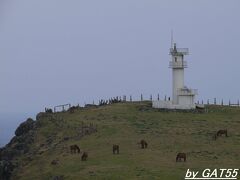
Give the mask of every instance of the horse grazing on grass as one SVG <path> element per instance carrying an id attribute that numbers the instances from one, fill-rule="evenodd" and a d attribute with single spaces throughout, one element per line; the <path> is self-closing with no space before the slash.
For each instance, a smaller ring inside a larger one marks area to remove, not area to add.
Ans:
<path id="1" fill-rule="evenodd" d="M 70 148 L 71 153 L 80 153 L 80 148 L 75 144 L 76 145 L 71 145 Z"/>
<path id="2" fill-rule="evenodd" d="M 140 144 L 142 149 L 143 149 L 147 148 L 148 144 L 145 140 L 141 140 L 138 144 Z"/>
<path id="3" fill-rule="evenodd" d="M 86 152 L 84 152 L 81 158 L 82 161 L 86 161 L 88 157 L 88 153 Z"/>
<path id="4" fill-rule="evenodd" d="M 225 130 L 221 130 L 217 131 L 217 135 L 216 133 L 217 137 L 220 136 L 224 135 L 224 133 L 227 138 L 228 136 L 226 128 Z"/>
<path id="5" fill-rule="evenodd" d="M 182 161 L 180 160 L 183 159 L 184 159 L 184 162 L 186 162 L 186 154 L 184 153 L 178 153 L 176 158 L 176 162 Z"/>
<path id="6" fill-rule="evenodd" d="M 119 154 L 119 145 L 113 145 L 113 153 L 114 155 L 117 151 L 117 154 Z"/>

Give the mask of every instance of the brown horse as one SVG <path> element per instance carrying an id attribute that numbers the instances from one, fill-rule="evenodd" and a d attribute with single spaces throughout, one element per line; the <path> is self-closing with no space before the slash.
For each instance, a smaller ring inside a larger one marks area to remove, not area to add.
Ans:
<path id="1" fill-rule="evenodd" d="M 70 148 L 71 153 L 80 153 L 80 148 L 75 144 L 76 145 L 71 145 Z"/>
<path id="2" fill-rule="evenodd" d="M 82 161 L 86 161 L 88 157 L 88 153 L 86 152 L 84 152 L 81 158 Z"/>
<path id="3" fill-rule="evenodd" d="M 118 155 L 119 153 L 119 145 L 113 145 L 113 153 L 114 155 L 116 151 Z"/>
<path id="4" fill-rule="evenodd" d="M 184 153 L 178 153 L 176 158 L 176 162 L 182 161 L 180 160 L 183 159 L 184 159 L 184 162 L 186 162 L 186 154 Z"/>
<path id="5" fill-rule="evenodd" d="M 216 133 L 217 137 L 220 136 L 224 135 L 224 133 L 227 138 L 228 136 L 226 128 L 225 130 L 221 130 L 217 131 L 217 135 Z"/>
<path id="6" fill-rule="evenodd" d="M 143 149 L 147 148 L 148 144 L 145 140 L 141 140 L 140 143 L 137 144 L 141 144 L 141 148 Z"/>

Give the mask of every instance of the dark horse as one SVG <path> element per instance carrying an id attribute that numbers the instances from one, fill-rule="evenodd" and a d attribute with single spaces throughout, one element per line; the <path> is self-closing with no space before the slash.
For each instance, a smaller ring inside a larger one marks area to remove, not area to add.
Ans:
<path id="1" fill-rule="evenodd" d="M 148 144 L 145 140 L 141 140 L 140 143 L 137 144 L 141 144 L 141 148 L 143 149 L 147 148 Z"/>
<path id="2" fill-rule="evenodd" d="M 184 153 L 178 153 L 176 158 L 176 162 L 182 161 L 180 160 L 183 159 L 184 159 L 184 162 L 186 162 L 186 154 Z"/>
<path id="3" fill-rule="evenodd" d="M 119 145 L 113 145 L 113 153 L 114 155 L 116 151 L 118 155 L 119 153 Z"/>
<path id="4" fill-rule="evenodd" d="M 76 145 L 71 145 L 70 148 L 71 153 L 80 153 L 80 148 L 75 144 Z"/>
<path id="5" fill-rule="evenodd" d="M 84 152 L 81 158 L 82 161 L 86 161 L 88 157 L 88 153 L 86 152 Z"/>
<path id="6" fill-rule="evenodd" d="M 227 130 L 220 130 L 216 132 L 218 133 L 216 135 L 218 136 L 216 137 L 221 136 L 225 134 L 226 137 L 228 137 Z"/>

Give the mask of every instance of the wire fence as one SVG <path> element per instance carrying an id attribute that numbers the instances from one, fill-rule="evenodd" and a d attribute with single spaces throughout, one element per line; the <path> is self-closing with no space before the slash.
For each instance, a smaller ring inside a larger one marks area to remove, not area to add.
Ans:
<path id="1" fill-rule="evenodd" d="M 207 99 L 204 103 L 203 99 L 200 103 L 200 101 L 196 102 L 199 104 L 212 105 L 228 106 L 240 106 L 240 102 L 239 99 L 234 101 L 232 100 L 226 100 L 222 99 L 218 100 L 217 98 L 212 98 L 214 99 Z"/>
<path id="2" fill-rule="evenodd" d="M 137 96 L 129 95 L 117 96 L 106 99 L 94 100 L 93 99 L 92 103 L 84 103 L 84 107 L 90 107 L 94 106 L 111 104 L 119 102 L 132 102 L 151 101 L 156 101 L 160 100 L 169 101 L 171 100 L 171 98 L 165 95 L 163 98 L 159 96 L 161 94 L 153 95 L 154 94 L 146 95 L 141 94 Z M 239 99 L 234 101 L 235 100 L 228 100 L 213 98 L 211 99 L 201 100 L 197 100 L 195 103 L 197 104 L 208 105 L 229 106 L 238 107 L 240 106 L 240 102 Z M 58 110 L 63 111 L 65 111 L 70 108 L 76 106 L 71 106 L 70 102 L 69 104 L 66 104 L 54 106 L 54 112 L 57 112 Z M 80 104 L 77 104 L 76 107 L 80 107 Z"/>

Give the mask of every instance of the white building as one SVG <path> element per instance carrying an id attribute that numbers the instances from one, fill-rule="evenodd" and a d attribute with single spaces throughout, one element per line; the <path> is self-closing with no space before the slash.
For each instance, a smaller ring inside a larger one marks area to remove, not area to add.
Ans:
<path id="1" fill-rule="evenodd" d="M 184 61 L 184 56 L 189 54 L 189 52 L 187 48 L 177 48 L 175 43 L 174 47 L 170 49 L 170 54 L 172 57 L 168 67 L 172 69 L 172 100 L 168 99 L 169 100 L 163 100 L 153 101 L 153 107 L 155 108 L 170 109 L 195 109 L 196 107 L 195 101 L 195 97 L 197 94 L 197 90 L 188 88 L 184 83 L 184 69 L 187 68 L 187 63 L 188 62 Z"/>

